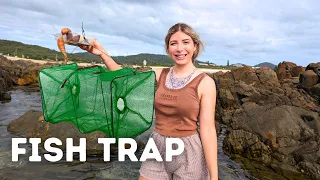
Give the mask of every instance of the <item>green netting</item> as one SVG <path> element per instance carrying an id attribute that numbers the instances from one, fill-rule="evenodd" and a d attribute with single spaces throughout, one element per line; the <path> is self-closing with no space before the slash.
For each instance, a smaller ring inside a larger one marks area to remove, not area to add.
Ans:
<path id="1" fill-rule="evenodd" d="M 43 112 L 45 120 L 52 123 L 56 123 L 64 121 L 70 121 L 83 133 L 87 133 L 99 130 L 104 132 L 108 137 L 121 138 L 135 137 L 150 128 L 153 119 L 155 84 L 155 75 L 153 71 L 145 72 L 138 72 L 128 68 L 124 68 L 116 71 L 108 71 L 104 68 L 99 66 L 79 69 L 76 63 L 72 64 L 56 66 L 41 69 L 39 72 L 39 80 L 41 92 Z"/>

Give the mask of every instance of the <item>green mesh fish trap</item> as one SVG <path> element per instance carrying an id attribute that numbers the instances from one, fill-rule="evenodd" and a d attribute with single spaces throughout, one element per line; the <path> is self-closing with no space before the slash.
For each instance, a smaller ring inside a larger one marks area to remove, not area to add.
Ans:
<path id="1" fill-rule="evenodd" d="M 76 63 L 50 67 L 39 70 L 39 79 L 44 119 L 51 123 L 56 123 L 64 121 L 70 121 L 83 133 L 89 133 L 95 131 L 103 131 L 108 137 L 117 138 L 132 138 L 142 133 L 151 127 L 153 118 L 155 87 L 155 74 L 153 71 L 143 72 L 138 72 L 128 68 L 123 68 L 116 71 L 108 71 L 104 68 L 99 66 L 83 68 L 78 68 Z"/>

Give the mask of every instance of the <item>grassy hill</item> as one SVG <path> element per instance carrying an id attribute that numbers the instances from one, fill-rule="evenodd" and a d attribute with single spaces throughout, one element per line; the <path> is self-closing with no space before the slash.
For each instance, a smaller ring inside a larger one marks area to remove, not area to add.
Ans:
<path id="1" fill-rule="evenodd" d="M 43 59 L 47 59 L 56 60 L 56 54 L 59 61 L 63 61 L 63 57 L 62 53 L 51 49 L 35 45 L 30 45 L 15 41 L 4 40 L 0 40 L 0 53 L 4 54 L 4 55 L 8 54 L 11 56 L 15 56 L 22 57 L 23 54 L 25 58 L 36 59 L 40 60 Z M 147 60 L 147 65 L 172 65 L 173 63 L 167 55 L 151 54 L 143 53 L 141 54 L 125 56 L 111 56 L 115 61 L 120 64 L 142 64 L 143 60 Z M 101 62 L 100 58 L 89 53 L 86 52 L 82 53 L 68 54 L 69 61 L 82 62 Z"/>
<path id="2" fill-rule="evenodd" d="M 140 53 L 142 54 L 123 56 L 112 56 L 112 57 L 117 63 L 122 64 L 135 64 L 142 65 L 143 61 L 145 60 L 147 61 L 147 65 L 153 65 L 153 66 L 157 65 L 168 66 L 173 65 L 173 63 L 167 55 L 152 54 L 144 53 Z M 85 57 L 89 58 L 94 59 L 100 62 L 101 61 L 100 58 L 89 53 L 85 52 L 83 53 L 76 53 L 74 54 L 81 57 Z"/>
<path id="3" fill-rule="evenodd" d="M 35 45 L 32 45 L 24 44 L 20 42 L 4 40 L 0 40 L 0 53 L 4 54 L 4 55 L 8 54 L 11 56 L 15 56 L 22 57 L 23 54 L 25 58 L 36 59 L 40 60 L 43 59 L 50 59 L 55 60 L 57 54 L 57 58 L 60 62 L 64 59 L 62 54 L 61 53 L 54 50 Z M 74 60 L 79 60 L 82 58 L 77 56 L 72 54 L 68 54 L 69 59 L 73 61 Z"/>

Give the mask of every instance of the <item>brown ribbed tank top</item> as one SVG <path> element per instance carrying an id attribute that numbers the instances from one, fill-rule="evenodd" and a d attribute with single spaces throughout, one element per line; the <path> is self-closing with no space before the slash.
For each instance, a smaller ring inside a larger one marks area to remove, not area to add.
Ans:
<path id="1" fill-rule="evenodd" d="M 166 68 L 162 70 L 157 86 L 157 90 L 155 96 L 155 114 L 156 118 L 155 123 L 155 132 L 165 136 L 172 137 L 182 137 L 192 135 L 197 133 L 197 123 L 200 111 L 200 100 L 198 94 L 198 86 L 201 81 L 206 75 L 204 72 L 198 75 L 182 88 L 180 89 L 171 89 L 167 88 L 165 84 L 167 75 L 171 68 Z"/>

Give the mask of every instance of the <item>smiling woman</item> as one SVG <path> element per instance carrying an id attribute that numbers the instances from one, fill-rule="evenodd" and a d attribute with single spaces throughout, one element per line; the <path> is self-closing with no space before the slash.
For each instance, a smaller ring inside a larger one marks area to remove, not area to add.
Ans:
<path id="1" fill-rule="evenodd" d="M 192 59 L 193 63 L 203 49 L 203 45 L 202 41 L 200 41 L 199 35 L 189 26 L 183 23 L 178 23 L 169 29 L 168 33 L 165 39 L 166 47 L 165 46 L 166 51 L 170 56 L 173 60 L 175 60 L 174 56 L 178 57 L 180 52 L 180 54 L 185 56 L 189 55 L 190 56 L 190 51 L 192 55 L 191 57 L 186 57 L 185 59 Z M 184 48 L 186 52 L 181 53 L 181 52 Z M 180 40 L 181 44 L 179 42 Z"/>
<path id="2" fill-rule="evenodd" d="M 155 116 L 156 114 L 155 132 L 150 136 L 153 138 L 162 158 L 165 159 L 165 154 L 168 149 L 164 143 L 168 137 L 180 138 L 183 142 L 185 147 L 183 153 L 177 156 L 171 161 L 163 161 L 159 162 L 154 159 L 148 159 L 142 163 L 140 171 L 140 180 L 150 180 L 185 179 L 218 180 L 217 147 L 217 139 L 215 125 L 216 88 L 214 80 L 195 67 L 194 62 L 203 48 L 203 44 L 200 39 L 198 34 L 189 26 L 183 23 L 178 23 L 170 28 L 165 39 L 165 50 L 175 64 L 172 68 L 155 69 L 157 84 L 157 88 L 155 96 Z M 99 55 L 109 70 L 117 70 L 121 68 L 96 40 L 91 46 L 81 45 L 80 47 L 95 55 Z"/>

